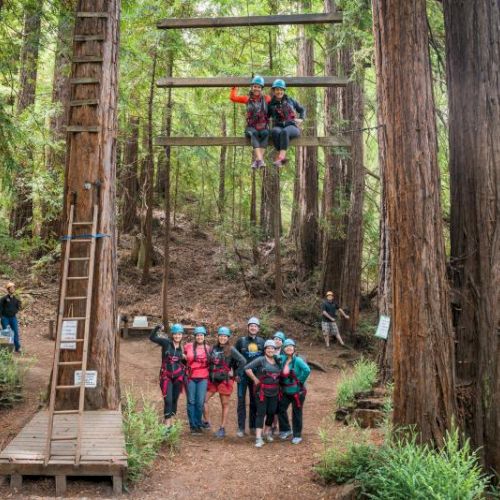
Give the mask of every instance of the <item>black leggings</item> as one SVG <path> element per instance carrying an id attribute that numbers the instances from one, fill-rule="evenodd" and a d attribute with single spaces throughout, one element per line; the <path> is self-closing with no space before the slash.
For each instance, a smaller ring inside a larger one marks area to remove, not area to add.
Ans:
<path id="1" fill-rule="evenodd" d="M 269 427 L 272 426 L 274 417 L 277 412 L 278 408 L 278 395 L 274 396 L 264 396 L 264 400 L 261 402 L 258 392 L 255 396 L 256 405 L 257 407 L 256 422 L 255 427 L 261 429 L 264 427 L 264 424 Z"/>
<path id="2" fill-rule="evenodd" d="M 295 396 L 283 393 L 282 398 L 279 404 L 278 417 L 279 415 L 279 426 L 280 432 L 286 432 L 290 431 L 290 425 L 287 411 L 290 404 L 292 404 L 292 419 L 293 437 L 301 437 L 303 422 L 303 407 L 305 399 L 305 394 L 300 394 L 299 399 L 301 404 L 299 409 Z"/>
<path id="3" fill-rule="evenodd" d="M 294 125 L 289 125 L 285 127 L 274 127 L 271 132 L 273 144 L 277 151 L 283 150 L 287 150 L 289 146 L 290 139 L 295 138 L 300 136 L 300 132 L 299 128 Z"/>
<path id="4" fill-rule="evenodd" d="M 251 144 L 253 148 L 266 148 L 268 144 L 269 134 L 269 129 L 257 130 L 251 127 L 247 127 L 245 130 L 245 135 L 251 139 Z"/>
<path id="5" fill-rule="evenodd" d="M 182 391 L 183 383 L 183 379 L 177 379 L 173 381 L 169 379 L 167 387 L 167 391 L 164 397 L 164 418 L 170 418 L 176 415 L 177 411 L 177 405 L 179 397 Z"/>

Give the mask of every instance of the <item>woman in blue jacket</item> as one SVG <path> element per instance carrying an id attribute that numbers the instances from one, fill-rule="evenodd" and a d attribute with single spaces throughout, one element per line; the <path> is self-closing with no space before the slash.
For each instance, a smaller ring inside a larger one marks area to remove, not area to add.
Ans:
<path id="1" fill-rule="evenodd" d="M 281 377 L 282 397 L 279 404 L 278 412 L 280 432 L 280 439 L 285 440 L 293 434 L 292 444 L 298 444 L 302 441 L 303 413 L 303 407 L 306 395 L 306 390 L 305 383 L 310 374 L 310 369 L 306 362 L 299 356 L 295 354 L 295 341 L 291 339 L 286 339 L 283 344 L 283 353 L 280 358 L 282 368 L 281 373 Z M 288 414 L 288 407 L 292 404 L 292 425 L 293 433 L 290 429 L 290 424 Z"/>

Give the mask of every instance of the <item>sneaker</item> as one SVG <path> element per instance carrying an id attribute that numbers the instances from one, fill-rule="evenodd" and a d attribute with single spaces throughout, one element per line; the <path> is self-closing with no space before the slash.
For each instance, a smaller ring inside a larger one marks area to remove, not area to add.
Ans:
<path id="1" fill-rule="evenodd" d="M 211 427 L 211 426 L 210 422 L 206 421 L 202 421 L 201 429 L 210 429 Z"/>
<path id="2" fill-rule="evenodd" d="M 264 435 L 265 440 L 269 443 L 273 442 L 274 440 L 274 438 L 273 438 L 271 433 L 268 433 Z"/>
<path id="3" fill-rule="evenodd" d="M 292 435 L 292 431 L 284 431 L 280 433 L 279 436 L 281 440 L 286 440 Z"/>
<path id="4" fill-rule="evenodd" d="M 292 444 L 297 445 L 295 444 L 300 444 L 302 442 L 302 438 L 300 437 L 294 437 L 291 442 Z"/>
<path id="5" fill-rule="evenodd" d="M 252 170 L 253 168 L 254 170 L 259 168 L 259 162 L 260 161 L 256 160 L 252 162 L 251 166 Z"/>
<path id="6" fill-rule="evenodd" d="M 224 438 L 225 436 L 225 430 L 222 426 L 216 433 L 215 431 L 215 437 L 220 438 Z"/>
<path id="7" fill-rule="evenodd" d="M 203 433 L 201 429 L 199 428 L 192 428 L 190 431 L 192 435 L 201 435 Z"/>
<path id="8" fill-rule="evenodd" d="M 237 437 L 242 438 L 246 435 L 245 434 L 244 430 L 239 429 L 236 434 Z"/>
<path id="9" fill-rule="evenodd" d="M 279 159 L 278 159 L 274 161 L 273 164 L 276 168 L 278 168 L 282 167 L 282 161 Z"/>
<path id="10" fill-rule="evenodd" d="M 257 163 L 257 168 L 262 169 L 260 168 L 265 168 L 266 166 L 265 162 L 262 160 L 258 160 Z"/>
<path id="11" fill-rule="evenodd" d="M 258 438 L 255 443 L 255 447 L 260 448 L 262 448 L 264 445 L 265 444 L 263 439 L 262 438 Z"/>

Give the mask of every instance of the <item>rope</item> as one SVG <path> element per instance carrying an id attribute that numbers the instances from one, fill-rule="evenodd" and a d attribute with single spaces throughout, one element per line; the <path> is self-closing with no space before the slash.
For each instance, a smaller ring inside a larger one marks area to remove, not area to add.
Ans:
<path id="1" fill-rule="evenodd" d="M 65 235 L 60 237 L 60 241 L 66 241 L 74 239 L 86 239 L 97 238 L 95 239 L 106 237 L 110 237 L 110 235 L 108 234 L 98 233 L 96 234 L 91 234 L 71 235 Z"/>
<path id="2" fill-rule="evenodd" d="M 249 0 L 246 0 L 247 17 L 248 23 L 248 31 L 250 47 L 251 67 L 251 78 L 253 79 L 254 75 L 255 77 L 254 70 L 253 49 L 253 40 L 249 18 L 250 17 L 249 12 Z"/>

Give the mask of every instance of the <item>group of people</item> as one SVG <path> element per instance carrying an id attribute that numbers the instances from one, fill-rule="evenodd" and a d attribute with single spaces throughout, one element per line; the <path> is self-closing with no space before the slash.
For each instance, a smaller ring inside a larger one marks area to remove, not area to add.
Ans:
<path id="1" fill-rule="evenodd" d="M 16 353 L 21 353 L 21 346 L 19 332 L 19 327 L 17 315 L 21 308 L 21 301 L 15 294 L 15 285 L 12 281 L 6 284 L 6 294 L 0 298 L 0 318 L 2 329 L 11 329 L 13 333 L 14 348 Z"/>
<path id="2" fill-rule="evenodd" d="M 265 167 L 264 155 L 270 135 L 277 154 L 273 163 L 277 168 L 283 166 L 287 161 L 286 155 L 291 138 L 300 137 L 300 128 L 305 117 L 305 110 L 297 101 L 286 94 L 286 82 L 282 79 L 277 79 L 272 83 L 271 95 L 264 95 L 264 78 L 257 74 L 251 81 L 250 93 L 246 96 L 240 96 L 236 87 L 231 88 L 230 101 L 246 105 L 246 122 L 245 135 L 250 138 L 254 153 L 254 160 L 251 166 L 256 169 Z M 272 127 L 270 131 L 270 122 Z"/>
<path id="3" fill-rule="evenodd" d="M 253 317 L 248 320 L 246 335 L 239 338 L 233 347 L 230 341 L 232 334 L 228 327 L 222 326 L 218 329 L 216 343 L 212 346 L 206 342 L 207 332 L 204 326 L 197 326 L 194 330 L 194 341 L 183 345 L 184 327 L 175 323 L 170 327 L 171 338 L 161 335 L 162 325 L 154 327 L 149 339 L 162 347 L 162 360 L 160 372 L 160 385 L 164 401 L 165 432 L 169 432 L 177 412 L 178 399 L 184 388 L 187 393 L 187 413 L 191 434 L 198 435 L 211 428 L 208 401 L 218 392 L 221 405 L 221 423 L 214 435 L 219 438 L 225 438 L 230 396 L 237 381 L 238 406 L 237 410 L 238 426 L 237 437 L 244 437 L 246 433 L 247 399 L 248 392 L 248 404 L 249 430 L 256 437 L 255 446 L 259 448 L 266 442 L 272 442 L 277 434 L 283 440 L 290 438 L 293 445 L 302 442 L 303 407 L 307 393 L 305 383 L 311 371 L 305 360 L 296 354 L 296 342 L 278 330 L 271 339 L 265 340 L 259 335 L 260 323 L 259 318 Z M 288 414 L 289 406 L 292 406 L 292 426 Z"/>

